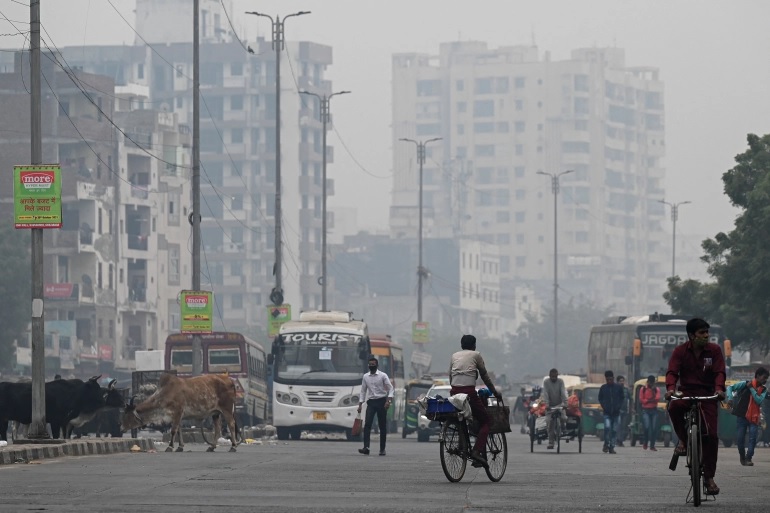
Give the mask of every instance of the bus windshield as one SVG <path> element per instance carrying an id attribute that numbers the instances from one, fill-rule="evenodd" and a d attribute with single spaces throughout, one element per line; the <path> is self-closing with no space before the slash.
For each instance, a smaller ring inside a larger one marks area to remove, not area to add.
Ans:
<path id="1" fill-rule="evenodd" d="M 355 379 L 360 380 L 364 370 L 363 363 L 359 357 L 359 350 L 358 343 L 361 337 L 355 335 L 328 333 L 292 333 L 282 335 L 283 343 L 279 354 L 276 360 L 276 379 L 291 380 L 348 380 Z"/>
<path id="2" fill-rule="evenodd" d="M 665 375 L 668 367 L 668 363 L 673 349 L 688 340 L 685 326 L 674 327 L 639 327 L 639 335 L 643 349 L 643 355 L 640 362 L 639 375 L 643 377 L 650 375 Z M 721 330 L 712 327 L 709 342 L 719 344 Z"/>

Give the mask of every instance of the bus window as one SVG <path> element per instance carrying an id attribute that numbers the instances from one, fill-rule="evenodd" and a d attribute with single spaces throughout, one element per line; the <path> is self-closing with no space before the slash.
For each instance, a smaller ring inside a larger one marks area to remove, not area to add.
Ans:
<path id="1" fill-rule="evenodd" d="M 176 370 L 179 372 L 192 372 L 192 349 L 189 347 L 176 347 L 171 350 L 170 370 Z"/>
<path id="2" fill-rule="evenodd" d="M 222 372 L 226 371 L 235 372 L 241 372 L 242 368 L 240 354 L 240 349 L 237 347 L 210 347 L 208 350 L 208 362 L 209 372 Z"/>

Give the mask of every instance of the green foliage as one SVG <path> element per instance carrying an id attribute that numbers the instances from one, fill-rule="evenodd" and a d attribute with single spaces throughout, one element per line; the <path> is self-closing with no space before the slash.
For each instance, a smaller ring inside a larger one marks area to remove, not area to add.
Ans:
<path id="1" fill-rule="evenodd" d="M 669 280 L 669 291 L 663 296 L 674 312 L 700 315 L 722 325 L 726 334 L 738 345 L 768 347 L 770 340 L 768 333 L 770 326 L 770 228 L 770 134 L 760 137 L 750 133 L 747 138 L 749 149 L 735 157 L 737 165 L 723 174 L 724 189 L 731 202 L 742 211 L 736 219 L 734 229 L 726 234 L 721 232 L 703 242 L 704 255 L 701 259 L 708 264 L 708 272 L 716 281 L 712 284 L 704 284 L 691 280 L 683 282 L 677 278 Z"/>
<path id="2" fill-rule="evenodd" d="M 9 225 L 4 225 L 0 230 L 0 260 L 2 264 L 0 268 L 0 368 L 8 369 L 12 364 L 14 352 L 13 343 L 15 339 L 19 339 L 24 336 L 31 317 L 31 282 L 30 235 L 29 230 L 17 230 Z"/>

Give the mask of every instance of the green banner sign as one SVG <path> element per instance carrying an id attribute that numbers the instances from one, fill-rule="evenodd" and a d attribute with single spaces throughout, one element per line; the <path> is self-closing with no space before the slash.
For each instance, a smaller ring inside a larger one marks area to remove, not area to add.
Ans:
<path id="1" fill-rule="evenodd" d="M 49 164 L 45 165 L 30 165 L 14 166 L 14 208 L 15 228 L 61 228 L 62 224 L 61 193 L 61 173 L 59 164 Z"/>
<path id="2" fill-rule="evenodd" d="M 286 322 L 291 320 L 291 306 L 288 304 L 283 304 L 279 306 L 272 305 L 266 307 L 267 310 L 269 338 L 274 338 L 279 332 L 281 325 Z"/>
<path id="3" fill-rule="evenodd" d="M 427 344 L 430 339 L 430 330 L 428 322 L 423 322 L 413 321 L 412 326 L 412 343 Z"/>
<path id="4" fill-rule="evenodd" d="M 213 329 L 213 299 L 211 291 L 197 291 L 183 290 L 181 294 L 180 309 L 181 307 L 181 333 L 212 333 Z"/>

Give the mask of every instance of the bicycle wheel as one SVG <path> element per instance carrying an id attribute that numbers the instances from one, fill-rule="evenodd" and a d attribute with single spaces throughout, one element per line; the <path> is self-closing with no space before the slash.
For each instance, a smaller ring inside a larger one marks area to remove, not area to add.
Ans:
<path id="1" fill-rule="evenodd" d="M 552 420 L 557 423 L 556 424 L 556 429 L 555 427 L 556 435 L 556 451 L 558 455 L 560 452 L 560 444 L 562 432 L 562 428 L 561 417 L 560 415 L 554 419 Z"/>
<path id="2" fill-rule="evenodd" d="M 697 507 L 701 505 L 701 462 L 700 445 L 699 430 L 697 425 L 691 425 L 688 440 L 688 447 L 690 468 L 689 469 L 691 480 L 694 506 Z"/>
<path id="3" fill-rule="evenodd" d="M 499 482 L 505 472 L 507 465 L 508 450 L 507 445 L 507 441 L 504 433 L 495 433 L 488 436 L 487 445 L 487 457 L 488 465 L 485 469 L 487 475 L 490 480 L 494 482 Z"/>
<path id="4" fill-rule="evenodd" d="M 440 457 L 443 471 L 445 475 L 450 482 L 459 482 L 462 478 L 466 469 L 468 449 L 467 442 L 461 423 L 456 419 L 449 419 L 443 423 L 442 429 L 440 447 Z"/>

